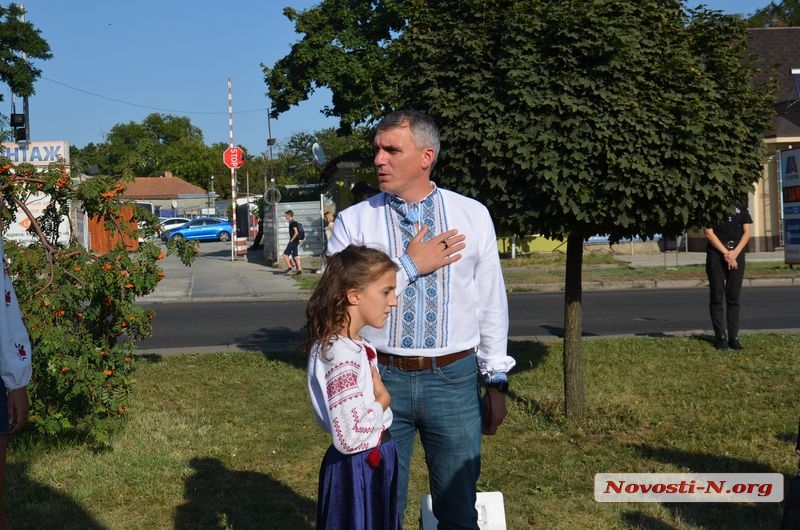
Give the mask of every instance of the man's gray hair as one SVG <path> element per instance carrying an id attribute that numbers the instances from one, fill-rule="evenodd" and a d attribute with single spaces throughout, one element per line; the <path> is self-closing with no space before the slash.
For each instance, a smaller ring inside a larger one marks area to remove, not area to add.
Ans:
<path id="1" fill-rule="evenodd" d="M 419 111 L 413 110 L 400 110 L 389 113 L 381 119 L 376 128 L 375 132 L 377 133 L 400 127 L 408 124 L 411 133 L 416 147 L 421 149 L 429 147 L 434 150 L 433 166 L 436 162 L 440 151 L 440 135 L 439 130 L 435 122 L 427 115 Z"/>

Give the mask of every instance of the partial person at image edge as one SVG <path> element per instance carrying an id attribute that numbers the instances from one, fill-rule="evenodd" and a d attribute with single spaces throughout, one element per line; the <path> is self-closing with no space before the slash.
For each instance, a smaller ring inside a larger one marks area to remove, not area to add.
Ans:
<path id="1" fill-rule="evenodd" d="M 6 485 L 6 462 L 8 445 L 10 436 L 19 432 L 28 423 L 29 407 L 27 388 L 32 372 L 30 341 L 8 271 L 2 238 L 0 236 L 0 260 L 3 269 L 0 278 L 4 302 L 0 305 L 0 377 L 0 440 L 0 530 L 11 528 L 7 518 L 5 497 Z"/>

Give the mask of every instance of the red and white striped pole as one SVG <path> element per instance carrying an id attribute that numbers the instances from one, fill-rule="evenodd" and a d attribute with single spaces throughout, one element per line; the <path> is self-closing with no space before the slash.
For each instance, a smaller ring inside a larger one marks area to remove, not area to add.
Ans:
<path id="1" fill-rule="evenodd" d="M 235 261 L 235 252 L 237 237 L 237 221 L 236 217 L 237 205 L 237 187 L 236 170 L 231 166 L 231 191 L 232 213 L 232 222 L 231 253 L 231 260 Z M 228 91 L 229 130 L 229 147 L 234 147 L 233 123 L 232 100 L 232 86 L 231 79 L 229 76 L 227 81 Z"/>

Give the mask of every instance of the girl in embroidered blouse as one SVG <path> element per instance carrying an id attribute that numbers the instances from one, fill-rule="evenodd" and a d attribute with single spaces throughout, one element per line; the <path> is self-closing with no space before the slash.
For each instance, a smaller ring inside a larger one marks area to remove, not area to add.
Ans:
<path id="1" fill-rule="evenodd" d="M 308 386 L 317 423 L 332 436 L 332 444 L 324 456 L 319 475 L 317 518 L 317 529 L 368 530 L 394 530 L 400 526 L 396 503 L 397 463 L 396 446 L 387 433 L 392 421 L 389 394 L 383 384 L 377 368 L 376 350 L 358 334 L 364 326 L 379 328 L 385 325 L 388 315 L 397 302 L 395 291 L 397 266 L 384 252 L 363 246 L 350 245 L 340 252 L 329 257 L 322 275 L 308 302 L 306 310 L 310 349 L 308 365 Z"/>

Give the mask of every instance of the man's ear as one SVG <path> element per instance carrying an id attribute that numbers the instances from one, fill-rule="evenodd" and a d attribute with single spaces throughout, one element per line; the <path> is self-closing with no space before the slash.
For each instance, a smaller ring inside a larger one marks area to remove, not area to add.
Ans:
<path id="1" fill-rule="evenodd" d="M 352 288 L 347 291 L 347 296 L 348 304 L 354 306 L 359 304 L 360 300 L 360 295 L 361 293 L 359 289 Z"/>
<path id="2" fill-rule="evenodd" d="M 430 147 L 423 149 L 422 155 L 421 164 L 423 170 L 428 170 L 431 168 L 434 161 L 435 152 L 433 148 Z"/>

